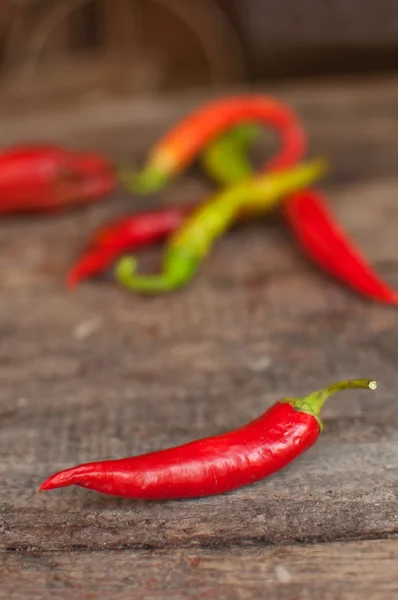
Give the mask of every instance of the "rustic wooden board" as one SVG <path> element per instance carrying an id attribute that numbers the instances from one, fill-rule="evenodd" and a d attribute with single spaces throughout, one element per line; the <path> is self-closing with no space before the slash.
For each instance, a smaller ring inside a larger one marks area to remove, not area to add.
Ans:
<path id="1" fill-rule="evenodd" d="M 92 553 L 34 553 L 26 556 L 14 553 L 0 555 L 2 561 L 0 595 L 1 600 L 23 600 L 30 598 L 69 600 L 150 600 L 160 598 L 164 600 L 200 600 L 204 599 L 233 600 L 267 598 L 283 600 L 358 600 L 363 597 L 372 600 L 389 600 L 395 597 L 397 588 L 396 567 L 398 556 L 398 540 L 325 544 L 309 546 L 270 548 L 247 548 L 192 550 L 164 550 L 135 552 L 115 551 Z"/>
<path id="2" fill-rule="evenodd" d="M 232 544 L 281 544 L 389 536 L 398 530 L 397 491 L 398 418 L 396 409 L 398 341 L 398 315 L 395 309 L 368 303 L 326 277 L 306 262 L 280 223 L 259 222 L 226 235 L 191 286 L 173 296 L 149 299 L 139 298 L 105 281 L 88 283 L 71 296 L 63 288 L 64 273 L 91 229 L 108 217 L 144 203 L 121 194 L 110 202 L 59 218 L 11 219 L 2 224 L 0 263 L 0 481 L 0 549 L 48 550 L 197 547 L 228 546 Z M 164 447 L 237 427 L 260 413 L 280 396 L 303 394 L 335 380 L 353 376 L 374 377 L 380 381 L 377 393 L 350 391 L 335 397 L 324 410 L 325 430 L 319 443 L 294 464 L 266 481 L 223 497 L 183 502 L 143 503 L 122 501 L 79 489 L 68 489 L 37 495 L 38 484 L 51 472 L 87 460 L 122 456 Z M 398 287 L 397 237 L 398 149 L 397 81 L 323 87 L 316 98 L 313 87 L 279 91 L 305 116 L 315 151 L 333 157 L 335 168 L 321 188 L 329 191 L 332 207 L 383 276 Z M 48 119 L 26 118 L 25 135 L 67 141 L 81 147 L 99 146 L 119 158 L 142 158 L 149 144 L 172 120 L 186 111 L 190 101 L 184 98 L 178 106 L 164 104 L 127 110 L 123 129 L 120 109 L 92 109 L 101 122 L 81 118 L 81 113 L 60 115 L 56 126 Z M 203 192 L 206 187 L 197 174 L 179 181 L 159 199 L 179 201 Z M 22 125 L 9 121 L 3 132 L 3 144 L 22 137 Z M 144 265 L 155 265 L 159 255 L 155 250 L 145 256 Z M 72 120 L 80 118 L 79 133 Z"/>

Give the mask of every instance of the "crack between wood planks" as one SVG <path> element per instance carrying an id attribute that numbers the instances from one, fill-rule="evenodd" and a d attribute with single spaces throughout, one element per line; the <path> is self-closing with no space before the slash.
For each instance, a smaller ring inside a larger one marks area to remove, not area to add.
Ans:
<path id="1" fill-rule="evenodd" d="M 34 545 L 10 545 L 0 550 L 0 554 L 18 553 L 19 554 L 57 554 L 80 553 L 90 553 L 124 551 L 144 552 L 151 551 L 163 551 L 168 550 L 172 551 L 181 550 L 201 551 L 208 550 L 221 550 L 254 549 L 303 547 L 316 545 L 376 541 L 384 541 L 398 539 L 398 529 L 380 534 L 358 536 L 358 535 L 336 537 L 334 538 L 304 536 L 287 542 L 283 542 L 267 543 L 260 538 L 249 541 L 238 543 L 223 543 L 222 540 L 213 539 L 203 542 L 195 544 L 190 543 L 176 544 L 171 543 L 162 545 L 156 544 L 124 544 L 102 547 L 91 547 L 87 545 L 71 544 L 70 546 L 53 549 L 46 548 Z"/>

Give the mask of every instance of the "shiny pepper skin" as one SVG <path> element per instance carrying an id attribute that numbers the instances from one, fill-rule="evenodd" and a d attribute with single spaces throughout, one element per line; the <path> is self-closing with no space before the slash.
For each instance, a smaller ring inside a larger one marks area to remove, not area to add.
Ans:
<path id="1" fill-rule="evenodd" d="M 73 152 L 56 146 L 41 146 L 37 145 L 11 148 L 0 152 L 0 214 L 43 212 L 52 212 L 75 206 L 87 204 L 111 193 L 116 185 L 116 179 L 109 161 L 105 157 L 95 154 Z"/>

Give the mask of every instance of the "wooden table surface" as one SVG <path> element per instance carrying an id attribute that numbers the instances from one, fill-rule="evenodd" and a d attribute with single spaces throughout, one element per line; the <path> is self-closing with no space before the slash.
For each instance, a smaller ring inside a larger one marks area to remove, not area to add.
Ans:
<path id="1" fill-rule="evenodd" d="M 397 593 L 398 525 L 398 413 L 397 409 L 398 315 L 396 309 L 368 302 L 331 280 L 306 261 L 281 222 L 264 220 L 239 228 L 223 238 L 191 287 L 168 297 L 140 298 L 113 285 L 110 277 L 87 283 L 70 295 L 63 287 L 64 274 L 91 231 L 104 220 L 149 203 L 194 199 L 210 189 L 204 178 L 194 169 L 161 195 L 148 199 L 132 199 L 121 193 L 108 202 L 59 217 L 10 219 L 1 225 L 0 282 L 0 598 L 121 599 L 244 599 L 249 598 L 390 600 Z M 337 394 L 324 409 L 324 431 L 318 443 L 297 461 L 265 481 L 224 496 L 189 501 L 148 503 L 124 501 L 74 487 L 38 495 L 38 484 L 52 472 L 85 461 L 146 452 L 237 427 L 255 417 L 279 397 L 304 394 L 336 380 L 351 377 L 370 377 L 379 380 L 377 392 L 353 391 Z M 385 279 L 398 288 L 398 81 L 378 79 L 267 88 L 299 109 L 311 137 L 311 153 L 329 156 L 334 168 L 320 187 L 327 192 L 334 212 Z M 53 140 L 82 148 L 100 148 L 119 160 L 142 160 L 148 147 L 165 128 L 205 98 L 188 96 L 131 105 L 125 102 L 101 103 L 15 118 L 0 118 L 0 140 L 3 145 L 27 139 Z M 143 256 L 144 267 L 155 266 L 160 254 L 157 248 Z M 259 156 L 266 152 L 266 138 L 258 147 Z"/>

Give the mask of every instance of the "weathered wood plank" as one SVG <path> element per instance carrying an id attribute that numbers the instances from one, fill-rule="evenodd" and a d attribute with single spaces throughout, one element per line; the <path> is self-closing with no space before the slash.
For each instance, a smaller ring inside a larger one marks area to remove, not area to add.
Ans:
<path id="1" fill-rule="evenodd" d="M 370 600 L 389 600 L 395 597 L 397 588 L 396 567 L 398 556 L 398 540 L 344 543 L 339 543 L 297 547 L 196 550 L 171 550 L 163 551 L 75 553 L 20 553 L 0 554 L 2 582 L 0 588 L 0 600 L 24 600 L 28 598 L 71 600 L 101 599 L 124 600 L 148 600 L 157 598 L 179 600 L 195 600 L 204 599 L 231 600 L 267 598 L 282 600 L 356 600 L 363 598 Z"/>
<path id="2" fill-rule="evenodd" d="M 131 200 L 119 194 L 112 202 L 58 218 L 9 220 L 2 229 L 0 263 L 0 482 L 2 493 L 0 504 L 0 549 L 37 548 L 43 550 L 208 546 L 264 542 L 268 544 L 387 536 L 397 531 L 398 416 L 395 408 L 398 323 L 397 310 L 368 303 L 336 284 L 306 263 L 280 225 L 254 224 L 226 235 L 191 287 L 166 298 L 142 299 L 106 283 L 92 282 L 70 296 L 62 287 L 65 270 L 93 226 L 130 206 Z M 336 396 L 325 409 L 325 430 L 319 443 L 297 462 L 267 481 L 222 497 L 193 501 L 150 504 L 118 501 L 75 488 L 39 495 L 36 490 L 42 479 L 53 471 L 83 461 L 144 452 L 237 427 L 261 412 L 280 396 L 305 393 L 336 379 L 368 375 L 380 381 L 377 393 L 352 392 Z M 338 93 L 313 98 L 298 90 L 292 97 L 304 104 L 310 131 L 317 133 L 317 148 L 335 157 L 345 176 L 333 171 L 327 184 L 335 210 L 383 276 L 398 286 L 396 215 L 398 148 L 395 143 L 396 111 L 391 87 L 347 89 L 340 103 Z M 155 114 L 150 135 L 144 124 L 135 137 L 120 137 L 119 127 L 82 131 L 76 142 L 109 147 L 115 156 L 143 155 L 150 136 L 164 127 L 164 120 Z M 164 199 L 181 200 L 205 188 L 198 180 L 187 177 L 163 195 Z M 157 260 L 154 252 L 147 254 L 144 265 Z M 363 165 L 358 155 L 369 157 Z"/>

